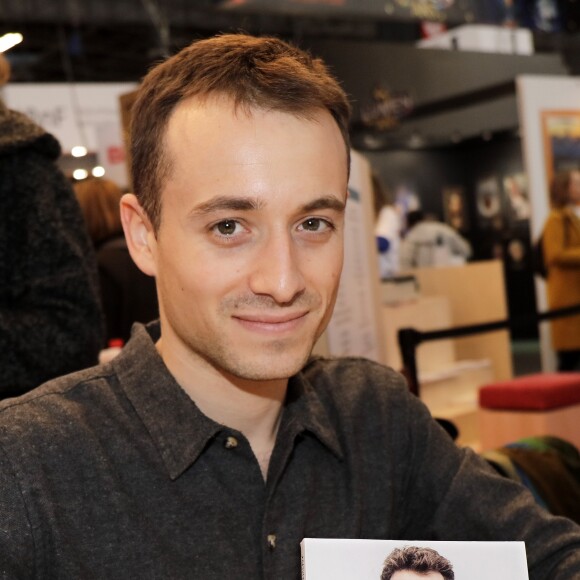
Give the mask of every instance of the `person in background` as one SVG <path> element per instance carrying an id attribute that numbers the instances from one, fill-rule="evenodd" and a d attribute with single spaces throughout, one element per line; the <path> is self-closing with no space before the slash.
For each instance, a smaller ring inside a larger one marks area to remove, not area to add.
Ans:
<path id="1" fill-rule="evenodd" d="M 556 309 L 580 304 L 580 170 L 558 172 L 551 182 L 550 193 L 552 208 L 544 227 L 542 241 L 545 262 L 547 270 L 547 293 L 549 308 Z M 551 323 L 552 345 L 557 354 L 559 371 L 580 370 L 580 315 L 554 319 Z"/>
<path id="2" fill-rule="evenodd" d="M 0 398 L 16 396 L 32 389 L 49 379 L 95 364 L 102 343 L 103 323 L 99 297 L 95 257 L 79 207 L 69 182 L 56 165 L 61 147 L 55 138 L 23 114 L 10 110 L 0 101 Z M 10 69 L 7 59 L 0 53 L 0 85 L 8 81 Z"/>
<path id="3" fill-rule="evenodd" d="M 394 549 L 385 560 L 380 580 L 454 580 L 455 576 L 451 562 L 433 549 L 428 547 L 406 546 L 407 547 Z"/>
<path id="4" fill-rule="evenodd" d="M 397 210 L 389 198 L 390 197 L 377 174 L 373 172 L 372 177 L 374 208 L 376 222 L 375 227 L 375 234 L 377 241 L 379 271 L 381 279 L 386 279 L 394 276 L 398 273 L 399 269 L 400 227 L 400 217 Z"/>
<path id="5" fill-rule="evenodd" d="M 0 566 L 4 579 L 142 578 L 223 580 L 227 579 L 298 580 L 301 571 L 300 542 L 304 537 L 525 541 L 532 580 L 568 580 L 580 576 L 580 526 L 543 510 L 524 487 L 498 474 L 471 450 L 457 447 L 395 371 L 361 358 L 323 358 L 310 356 L 332 315 L 342 271 L 349 168 L 349 101 L 322 61 L 279 39 L 226 34 L 194 42 L 150 71 L 139 88 L 131 126 L 132 192 L 121 199 L 121 214 L 130 254 L 143 271 L 156 277 L 161 319 L 145 326 L 137 323 L 127 344 L 112 362 L 54 380 L 14 401 L 0 404 Z"/>
<path id="6" fill-rule="evenodd" d="M 106 320 L 105 347 L 118 338 L 124 343 L 129 339 L 133 322 L 148 322 L 159 317 L 159 312 L 154 278 L 146 275 L 137 267 L 131 258 L 123 232 L 120 215 L 119 205 L 123 192 L 115 182 L 107 179 L 91 177 L 85 180 L 77 182 L 74 187 L 88 230 L 96 251 L 102 300 Z"/>
<path id="7" fill-rule="evenodd" d="M 472 255 L 471 245 L 455 230 L 447 224 L 434 220 L 426 218 L 421 210 L 415 210 L 408 213 L 407 218 L 407 232 L 401 244 L 400 257 L 401 271 L 417 268 L 436 266 L 444 266 L 462 264 Z"/>

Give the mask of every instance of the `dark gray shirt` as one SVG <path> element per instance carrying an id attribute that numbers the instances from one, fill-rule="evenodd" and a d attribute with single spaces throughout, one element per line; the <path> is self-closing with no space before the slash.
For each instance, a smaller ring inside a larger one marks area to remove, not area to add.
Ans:
<path id="1" fill-rule="evenodd" d="M 116 579 L 298 579 L 300 575 L 300 541 L 305 537 L 465 540 L 526 540 L 532 579 L 580 578 L 580 531 L 571 521 L 546 515 L 520 486 L 498 476 L 469 450 L 459 450 L 431 418 L 423 404 L 410 394 L 399 374 L 363 359 L 312 360 L 298 376 L 292 377 L 266 484 L 245 436 L 205 417 L 171 376 L 155 349 L 158 327 L 138 327 L 131 341 L 112 363 L 58 379 L 20 398 L 6 401 L 0 406 L 0 568 L 3 578 Z"/>

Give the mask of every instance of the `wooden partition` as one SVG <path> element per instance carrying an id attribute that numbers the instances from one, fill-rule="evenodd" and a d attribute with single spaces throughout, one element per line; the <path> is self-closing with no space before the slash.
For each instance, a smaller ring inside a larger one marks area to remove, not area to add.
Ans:
<path id="1" fill-rule="evenodd" d="M 448 339 L 423 343 L 417 347 L 417 359 L 421 398 L 435 416 L 453 421 L 461 432 L 457 443 L 480 449 L 480 439 L 477 416 L 479 387 L 486 383 L 512 378 L 512 367 L 509 335 L 507 331 L 496 331 L 458 339 Z M 413 270 L 419 284 L 419 298 L 383 306 L 383 320 L 386 338 L 387 362 L 397 368 L 400 362 L 396 337 L 399 328 L 412 327 L 418 330 L 439 330 L 461 326 L 506 320 L 507 312 L 502 263 L 498 261 L 487 261 L 467 264 L 463 266 L 427 268 Z"/>
<path id="2" fill-rule="evenodd" d="M 413 273 L 417 276 L 421 296 L 446 296 L 450 302 L 453 326 L 459 326 L 491 322 L 506 319 L 508 315 L 502 263 L 497 260 L 470 263 L 460 267 L 444 267 L 416 269 Z M 491 360 L 495 380 L 506 380 L 512 378 L 513 372 L 509 334 L 507 330 L 481 334 L 454 340 L 457 359 L 482 359 L 487 358 Z"/>

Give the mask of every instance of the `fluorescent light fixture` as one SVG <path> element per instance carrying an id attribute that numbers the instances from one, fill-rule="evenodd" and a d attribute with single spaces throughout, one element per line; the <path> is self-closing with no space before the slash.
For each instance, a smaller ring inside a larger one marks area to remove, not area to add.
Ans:
<path id="1" fill-rule="evenodd" d="M 95 166 L 92 170 L 92 175 L 95 177 L 103 177 L 105 174 L 105 168 L 101 166 Z"/>
<path id="2" fill-rule="evenodd" d="M 87 151 L 86 147 L 82 146 L 74 146 L 71 150 L 71 155 L 74 157 L 82 157 L 87 155 Z"/>
<path id="3" fill-rule="evenodd" d="M 88 172 L 86 169 L 78 168 L 73 171 L 73 178 L 77 180 L 81 180 L 87 178 L 88 176 Z"/>
<path id="4" fill-rule="evenodd" d="M 8 50 L 23 41 L 23 35 L 20 33 L 7 33 L 0 37 L 0 52 L 4 52 Z"/>

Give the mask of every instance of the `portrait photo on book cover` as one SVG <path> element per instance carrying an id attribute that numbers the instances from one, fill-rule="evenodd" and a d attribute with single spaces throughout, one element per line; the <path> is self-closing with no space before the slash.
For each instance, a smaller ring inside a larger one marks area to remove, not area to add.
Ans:
<path id="1" fill-rule="evenodd" d="M 460 542 L 323 539 L 304 539 L 302 545 L 303 580 L 321 580 L 329 578 L 336 580 L 529 580 L 524 542 Z"/>

